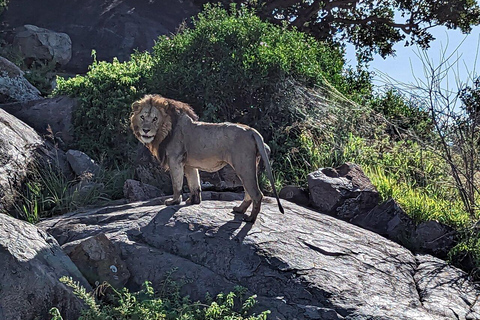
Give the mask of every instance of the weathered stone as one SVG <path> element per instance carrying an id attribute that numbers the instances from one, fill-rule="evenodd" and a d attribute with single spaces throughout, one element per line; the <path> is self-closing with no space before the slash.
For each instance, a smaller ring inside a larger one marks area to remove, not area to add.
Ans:
<path id="1" fill-rule="evenodd" d="M 118 245 L 113 243 L 102 233 L 93 236 L 81 241 L 69 243 L 63 246 L 64 250 L 75 264 L 83 275 L 92 286 L 101 284 L 106 281 L 116 288 L 123 288 L 130 276 L 130 274 L 125 263 L 121 257 Z"/>
<path id="2" fill-rule="evenodd" d="M 48 312 L 51 307 L 58 307 L 65 319 L 77 319 L 84 304 L 73 294 L 71 289 L 60 283 L 59 279 L 63 276 L 68 276 L 79 282 L 86 288 L 91 290 L 90 286 L 72 262 L 61 249 L 55 239 L 32 225 L 0 213 L 0 319 L 19 320 L 50 319 Z"/>
<path id="3" fill-rule="evenodd" d="M 200 171 L 200 175 L 201 185 L 203 190 L 226 191 L 234 191 L 243 190 L 243 185 L 241 181 L 238 177 L 233 169 L 230 165 L 228 165 L 216 172 L 206 172 Z"/>
<path id="4" fill-rule="evenodd" d="M 0 56 L 0 103 L 19 102 L 26 102 L 26 101 L 42 99 L 39 90 L 27 81 L 24 77 L 24 72 L 8 60 Z"/>
<path id="5" fill-rule="evenodd" d="M 451 249 L 455 246 L 456 242 L 457 232 L 452 228 L 436 221 L 429 221 L 418 224 L 412 232 L 411 240 L 414 251 L 428 253 L 441 258 L 446 258 Z"/>
<path id="6" fill-rule="evenodd" d="M 77 150 L 68 150 L 66 153 L 67 160 L 73 170 L 77 176 L 94 176 L 99 173 L 100 168 L 90 157 L 81 151 Z"/>
<path id="7" fill-rule="evenodd" d="M 72 1 L 44 0 L 40 1 L 30 0 L 16 0 L 10 2 L 7 10 L 2 15 L 2 22 L 11 26 L 16 27 L 28 23 L 68 34 L 72 41 L 72 58 L 66 67 L 67 71 L 78 73 L 84 73 L 92 62 L 92 49 L 96 49 L 98 61 L 110 61 L 117 56 L 121 61 L 128 60 L 135 49 L 142 51 L 151 49 L 159 35 L 175 33 L 181 23 L 198 12 L 202 9 L 189 0 L 151 1 L 98 1 L 94 0 Z"/>
<path id="8" fill-rule="evenodd" d="M 359 215 L 350 221 L 354 224 L 384 236 L 394 241 L 412 249 L 411 240 L 411 232 L 415 229 L 415 225 L 413 221 L 392 198 L 376 207 L 368 213 Z"/>
<path id="9" fill-rule="evenodd" d="M 93 198 L 91 197 L 96 197 L 101 194 L 105 187 L 103 183 L 96 182 L 89 178 L 85 179 L 82 179 L 77 183 L 69 188 L 69 193 L 71 196 L 71 201 L 74 202 L 79 206 L 88 202 L 87 200 Z"/>
<path id="10" fill-rule="evenodd" d="M 142 182 L 130 179 L 126 179 L 123 189 L 124 197 L 130 202 L 143 201 L 162 196 L 166 196 L 162 191 L 155 187 L 147 184 L 142 183 Z"/>
<path id="11" fill-rule="evenodd" d="M 72 42 L 69 36 L 65 33 L 59 33 L 32 25 L 25 25 L 16 29 L 13 44 L 25 60 L 35 61 L 50 62 L 64 66 L 69 62 L 72 56 Z"/>
<path id="12" fill-rule="evenodd" d="M 307 206 L 310 204 L 309 195 L 307 191 L 299 187 L 291 185 L 282 188 L 279 193 L 279 197 L 288 201 L 298 204 L 298 205 Z"/>
<path id="13" fill-rule="evenodd" d="M 77 99 L 61 96 L 58 97 L 33 101 L 6 104 L 0 105 L 1 108 L 13 115 L 35 129 L 40 134 L 50 136 L 63 147 L 73 142 L 73 135 L 72 114 L 78 104 Z"/>
<path id="14" fill-rule="evenodd" d="M 475 318 L 480 302 L 475 300 L 460 301 L 464 292 L 480 293 L 467 279 L 464 273 L 454 268 L 447 268 L 442 264 L 419 261 L 410 251 L 379 235 L 326 215 L 320 214 L 284 201 L 285 215 L 279 214 L 274 199 L 266 197 L 256 224 L 244 223 L 241 215 L 231 215 L 232 207 L 240 202 L 204 201 L 199 205 L 160 206 L 161 199 L 113 207 L 106 207 L 42 221 L 39 226 L 51 233 L 63 245 L 103 233 L 114 243 L 118 244 L 131 275 L 127 285 L 132 289 L 138 289 L 144 280 L 150 280 L 157 289 L 172 268 L 180 268 L 171 277 L 187 281 L 182 291 L 194 299 L 203 299 L 207 291 L 214 295 L 221 291 L 229 291 L 237 284 L 258 295 L 259 306 L 254 310 L 271 309 L 271 319 L 452 319 L 451 314 L 445 310 L 452 298 L 459 319 Z M 439 282 L 449 281 L 449 290 L 427 285 L 434 279 Z M 434 297 L 435 303 L 424 303 L 429 296 Z M 462 281 L 451 282 L 452 276 Z M 456 291 L 460 298 L 451 296 Z"/>
<path id="15" fill-rule="evenodd" d="M 162 169 L 158 161 L 154 158 L 150 152 L 143 144 L 139 143 L 136 152 L 136 156 L 134 166 L 134 179 L 139 181 L 145 184 L 151 185 L 159 189 L 162 193 L 167 194 L 172 194 L 173 192 L 171 180 L 169 173 Z"/>
<path id="16" fill-rule="evenodd" d="M 0 210 L 8 210 L 13 204 L 17 195 L 17 192 L 35 160 L 35 152 L 43 143 L 42 139 L 33 129 L 0 108 Z"/>
<path id="17" fill-rule="evenodd" d="M 308 182 L 311 204 L 321 212 L 336 215 L 343 219 L 348 220 L 359 214 L 369 211 L 378 204 L 380 197 L 374 186 L 362 171 L 358 165 L 348 163 L 335 168 L 326 168 L 320 169 L 308 175 Z"/>

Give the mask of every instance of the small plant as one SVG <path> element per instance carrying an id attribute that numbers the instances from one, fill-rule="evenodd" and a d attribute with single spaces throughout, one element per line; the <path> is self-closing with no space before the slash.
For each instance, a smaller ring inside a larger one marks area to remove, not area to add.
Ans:
<path id="1" fill-rule="evenodd" d="M 109 303 L 100 303 L 96 301 L 92 293 L 88 292 L 70 277 L 62 277 L 60 281 L 73 289 L 73 293 L 85 302 L 89 309 L 83 311 L 79 320 L 100 320 L 109 319 L 124 320 L 131 319 L 154 320 L 166 319 L 197 320 L 265 320 L 270 312 L 264 311 L 258 315 L 249 315 L 256 302 L 255 295 L 244 298 L 247 290 L 242 287 L 235 287 L 233 291 L 227 294 L 219 293 L 214 300 L 207 294 L 206 303 L 193 302 L 187 297 L 182 297 L 179 292 L 179 286 L 173 282 L 167 277 L 164 288 L 169 287 L 172 291 L 165 291 L 160 297 L 155 294 L 152 284 L 148 281 L 144 282 L 142 290 L 132 293 L 126 288 L 118 290 L 106 283 L 102 284 L 102 291 L 111 291 Z M 52 316 L 51 320 L 63 320 L 57 308 L 53 308 L 49 311 Z"/>

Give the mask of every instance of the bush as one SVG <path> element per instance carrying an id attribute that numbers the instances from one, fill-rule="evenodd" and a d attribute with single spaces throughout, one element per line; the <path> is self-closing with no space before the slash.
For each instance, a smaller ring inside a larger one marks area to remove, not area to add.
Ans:
<path id="1" fill-rule="evenodd" d="M 141 291 L 132 293 L 126 288 L 117 290 L 108 284 L 103 284 L 101 290 L 111 292 L 110 303 L 98 304 L 91 292 L 87 293 L 85 289 L 68 277 L 63 277 L 59 280 L 73 289 L 74 294 L 83 300 L 88 307 L 79 319 L 86 320 L 103 320 L 108 319 L 125 320 L 129 319 L 156 320 L 164 319 L 201 320 L 265 320 L 270 312 L 264 311 L 258 315 L 251 314 L 250 310 L 256 303 L 255 296 L 245 297 L 246 289 L 241 287 L 235 287 L 234 291 L 227 294 L 219 293 L 214 300 L 207 295 L 205 303 L 191 302 L 189 298 L 180 296 L 178 285 L 172 286 L 173 291 L 168 292 L 159 297 L 155 292 L 150 282 L 146 281 Z M 53 307 L 50 311 L 53 320 L 62 320 L 59 310 Z M 168 281 L 167 285 L 172 284 Z"/>

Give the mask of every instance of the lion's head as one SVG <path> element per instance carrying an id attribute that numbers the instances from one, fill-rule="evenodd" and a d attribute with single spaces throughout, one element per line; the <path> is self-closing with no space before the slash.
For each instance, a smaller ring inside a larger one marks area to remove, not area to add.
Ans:
<path id="1" fill-rule="evenodd" d="M 160 144 L 165 143 L 176 123 L 179 117 L 183 114 L 187 115 L 195 121 L 198 117 L 189 105 L 181 102 L 165 98 L 159 95 L 147 95 L 132 104 L 132 114 L 130 118 L 130 125 L 133 132 L 137 138 L 148 147 L 153 154 L 160 158 L 159 152 Z"/>

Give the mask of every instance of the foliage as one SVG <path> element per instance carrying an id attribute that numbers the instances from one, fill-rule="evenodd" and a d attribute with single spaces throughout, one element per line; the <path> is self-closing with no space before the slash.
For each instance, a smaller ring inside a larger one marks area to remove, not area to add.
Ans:
<path id="1" fill-rule="evenodd" d="M 97 303 L 92 293 L 87 293 L 85 289 L 68 277 L 62 277 L 60 281 L 73 289 L 74 294 L 83 300 L 89 308 L 81 313 L 79 320 L 131 319 L 154 320 L 166 319 L 199 320 L 265 320 L 270 312 L 264 311 L 258 315 L 249 315 L 252 308 L 256 303 L 255 296 L 245 297 L 246 289 L 241 287 L 235 287 L 233 291 L 227 294 L 219 293 L 214 300 L 207 295 L 205 304 L 198 302 L 191 302 L 188 297 L 181 297 L 177 287 L 171 292 L 158 297 L 149 281 L 144 282 L 142 291 L 132 293 L 126 288 L 118 290 L 106 283 L 102 285 L 102 291 L 111 291 L 111 303 Z M 62 320 L 57 308 L 51 308 L 52 320 Z"/>
<path id="2" fill-rule="evenodd" d="M 128 169 L 120 170 L 119 168 L 107 171 L 103 169 L 93 178 L 87 175 L 73 180 L 67 179 L 57 166 L 53 163 L 37 163 L 30 170 L 28 178 L 20 192 L 19 199 L 13 209 L 12 214 L 31 223 L 37 223 L 39 219 L 73 211 L 78 208 L 107 201 L 111 199 L 117 199 L 123 197 L 123 185 L 126 179 L 131 177 L 131 173 Z"/>
<path id="3" fill-rule="evenodd" d="M 395 53 L 393 46 L 400 41 L 405 41 L 405 45 L 417 45 L 426 49 L 434 38 L 428 29 L 437 26 L 444 26 L 448 29 L 459 29 L 463 32 L 470 32 L 473 25 L 479 24 L 480 8 L 475 0 L 448 0 L 442 1 L 396 0 L 383 1 L 371 0 L 335 1 L 315 0 L 311 1 L 291 0 L 223 0 L 227 4 L 233 2 L 256 8 L 261 17 L 273 23 L 281 24 L 287 23 L 301 31 L 312 35 L 321 40 L 335 41 L 341 43 L 348 41 L 356 47 L 358 57 L 360 61 L 367 61 L 372 59 L 373 54 L 379 54 L 383 57 Z M 200 3 L 219 1 L 196 0 Z"/>
<path id="4" fill-rule="evenodd" d="M 2 14 L 5 9 L 7 9 L 8 4 L 9 0 L 0 0 L 0 15 Z"/>
<path id="5" fill-rule="evenodd" d="M 57 84 L 56 95 L 70 95 L 80 99 L 80 107 L 76 109 L 73 118 L 74 132 L 76 139 L 75 147 L 85 152 L 96 159 L 105 159 L 107 166 L 128 163 L 134 143 L 134 138 L 129 129 L 129 122 L 130 104 L 147 92 L 145 85 L 145 80 L 148 76 L 151 66 L 151 60 L 149 54 L 139 54 L 133 55 L 130 61 L 121 63 L 116 58 L 110 63 L 97 61 L 93 52 L 94 60 L 86 76 L 78 76 L 69 79 L 57 78 Z"/>

